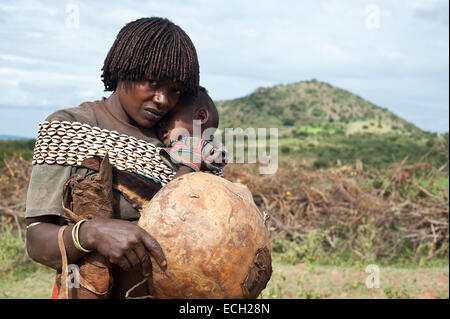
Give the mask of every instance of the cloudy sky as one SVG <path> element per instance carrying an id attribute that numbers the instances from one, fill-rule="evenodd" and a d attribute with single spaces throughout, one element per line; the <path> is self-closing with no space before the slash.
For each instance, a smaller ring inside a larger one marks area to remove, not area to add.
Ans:
<path id="1" fill-rule="evenodd" d="M 350 91 L 380 106 L 388 109 L 425 130 L 435 132 L 447 132 L 449 127 L 449 4 L 448 0 L 380 1 L 295 0 L 287 1 L 258 0 L 252 1 L 233 0 L 219 1 L 194 0 L 184 1 L 143 0 L 139 1 L 75 1 L 1 0 L 0 6 L 0 135 L 4 134 L 31 137 L 36 134 L 37 123 L 57 109 L 76 106 L 85 101 L 98 99 L 110 93 L 104 91 L 100 77 L 103 61 L 118 32 L 128 22 L 144 16 L 166 16 L 186 31 L 196 46 L 200 62 L 201 84 L 206 87 L 215 100 L 235 98 L 249 94 L 258 87 L 316 79 Z"/>

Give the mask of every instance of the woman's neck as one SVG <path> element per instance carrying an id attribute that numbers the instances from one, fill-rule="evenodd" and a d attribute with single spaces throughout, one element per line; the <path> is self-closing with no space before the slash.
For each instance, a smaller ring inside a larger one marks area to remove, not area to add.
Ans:
<path id="1" fill-rule="evenodd" d="M 132 124 L 130 119 L 124 110 L 122 106 L 119 98 L 119 94 L 117 92 L 113 92 L 106 100 L 106 104 L 111 113 L 118 119 L 128 124 Z"/>

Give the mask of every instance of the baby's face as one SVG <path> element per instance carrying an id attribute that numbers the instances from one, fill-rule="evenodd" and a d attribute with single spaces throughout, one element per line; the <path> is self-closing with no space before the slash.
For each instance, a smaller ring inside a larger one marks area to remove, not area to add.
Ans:
<path id="1" fill-rule="evenodd" d="M 182 136 L 188 135 L 193 137 L 194 118 L 194 114 L 191 108 L 178 105 L 173 111 L 166 115 L 163 119 L 158 122 L 156 132 L 158 139 L 162 141 L 165 146 L 169 145 L 171 139 L 174 140 L 178 140 Z"/>

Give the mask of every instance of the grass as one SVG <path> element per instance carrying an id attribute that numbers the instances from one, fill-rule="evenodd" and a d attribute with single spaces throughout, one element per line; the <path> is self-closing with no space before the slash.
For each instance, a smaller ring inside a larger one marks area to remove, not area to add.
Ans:
<path id="1" fill-rule="evenodd" d="M 424 174 L 417 176 L 412 177 L 412 181 L 419 185 L 428 191 L 435 196 L 440 200 L 448 205 L 448 200 L 447 194 L 449 187 L 449 181 L 448 176 L 438 176 L 434 178 L 430 178 L 432 173 L 430 174 Z M 427 196 L 423 192 L 409 182 L 403 186 L 399 190 L 402 194 L 402 196 L 410 200 L 415 198 Z"/>
<path id="2" fill-rule="evenodd" d="M 376 298 L 391 299 L 427 298 L 449 298 L 449 265 L 429 268 L 425 267 L 380 266 L 380 288 L 367 288 L 366 279 L 369 274 L 365 272 L 365 267 L 348 265 L 340 266 L 331 266 L 299 263 L 295 265 L 284 262 L 274 261 L 272 278 L 259 298 L 268 299 L 290 298 L 301 299 L 315 299 L 319 298 L 336 299 L 345 298 L 372 299 Z M 16 273 L 0 278 L 0 298 L 43 299 L 50 299 L 54 277 L 54 271 L 44 266 L 37 266 L 35 270 L 29 273 Z"/>
<path id="3" fill-rule="evenodd" d="M 300 263 L 296 265 L 275 261 L 273 265 L 273 275 L 267 287 L 261 294 L 260 298 L 307 299 L 316 299 L 320 298 L 333 299 L 386 299 L 449 298 L 449 265 L 430 268 L 405 268 L 393 266 L 379 266 L 379 288 L 368 288 L 365 281 L 370 274 L 365 272 L 366 266 L 329 266 Z"/>
<path id="4" fill-rule="evenodd" d="M 27 255 L 23 244 L 17 233 L 17 229 L 14 229 L 11 223 L 7 223 L 6 218 L 1 218 L 0 245 L 0 299 L 7 298 L 18 298 L 22 299 L 31 298 L 48 298 L 51 296 L 55 272 L 56 271 L 38 264 L 31 260 Z"/>
<path id="5" fill-rule="evenodd" d="M 316 231 L 312 231 L 301 244 L 282 238 L 275 238 L 272 242 L 273 275 L 265 290 L 261 294 L 260 298 L 307 299 L 414 299 L 420 298 L 431 299 L 449 298 L 449 259 L 444 256 L 429 258 L 424 254 L 415 257 L 405 255 L 403 259 L 399 259 L 395 261 L 378 258 L 374 258 L 371 253 L 372 232 L 369 223 L 361 232 L 361 248 L 364 254 L 360 256 L 346 250 L 334 253 L 328 250 L 324 250 L 320 243 L 322 234 Z M 369 275 L 376 274 L 367 267 L 374 264 L 378 269 L 378 277 L 379 287 L 368 287 L 367 284 Z"/>
<path id="6" fill-rule="evenodd" d="M 16 299 L 49 299 L 52 293 L 54 278 L 55 280 L 55 271 L 47 267 L 36 265 L 36 269 L 31 272 L 23 273 L 14 272 L 0 278 L 0 299 L 7 299 L 11 298 Z"/>

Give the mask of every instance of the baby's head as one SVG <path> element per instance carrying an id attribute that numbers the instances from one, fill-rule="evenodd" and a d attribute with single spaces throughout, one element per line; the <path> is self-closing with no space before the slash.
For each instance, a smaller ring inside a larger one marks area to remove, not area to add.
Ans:
<path id="1" fill-rule="evenodd" d="M 178 140 L 180 137 L 185 135 L 194 136 L 194 120 L 198 120 L 201 125 L 199 132 L 201 135 L 196 137 L 202 137 L 204 133 L 208 128 L 208 140 L 210 135 L 213 135 L 219 124 L 219 118 L 217 108 L 204 87 L 200 87 L 197 96 L 186 96 L 181 98 L 173 110 L 158 122 L 156 132 L 159 140 L 160 139 L 166 147 L 170 142 L 170 140 Z"/>

